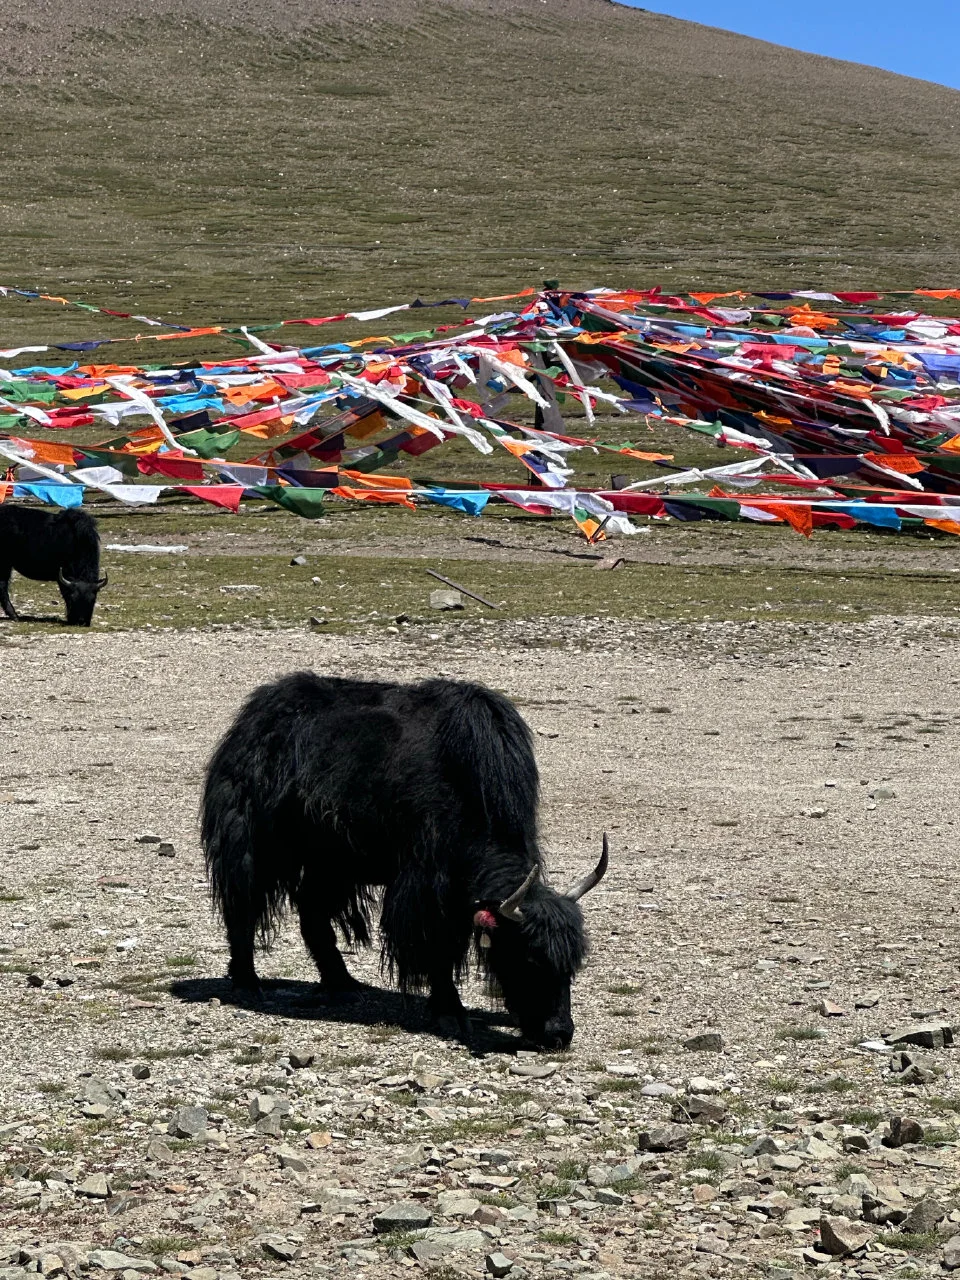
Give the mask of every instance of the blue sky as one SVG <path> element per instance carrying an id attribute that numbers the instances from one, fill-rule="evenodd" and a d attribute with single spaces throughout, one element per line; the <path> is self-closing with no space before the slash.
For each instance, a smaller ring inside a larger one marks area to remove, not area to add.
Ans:
<path id="1" fill-rule="evenodd" d="M 908 9 L 893 0 L 875 0 L 863 5 L 823 5 L 787 0 L 621 0 L 637 7 L 726 29 L 814 53 L 872 65 L 960 89 L 960 0 L 929 0 Z"/>

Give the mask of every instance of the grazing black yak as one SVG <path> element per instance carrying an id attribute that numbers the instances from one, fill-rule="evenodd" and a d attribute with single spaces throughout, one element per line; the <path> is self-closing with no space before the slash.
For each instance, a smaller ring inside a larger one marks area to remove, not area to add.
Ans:
<path id="1" fill-rule="evenodd" d="M 213 895 L 226 927 L 231 955 L 229 973 L 237 986 L 255 989 L 254 939 L 267 943 L 288 902 L 297 908 L 302 936 L 328 989 L 355 987 L 337 947 L 334 923 L 349 942 L 369 944 L 371 907 L 382 888 L 382 961 L 404 991 L 428 987 L 434 1016 L 455 1016 L 464 1030 L 468 1023 L 455 983 L 467 968 L 472 939 L 487 975 L 527 1038 L 546 1048 L 566 1047 L 573 1037 L 569 985 L 585 960 L 587 945 L 579 900 L 607 871 L 607 845 L 595 870 L 563 896 L 544 884 L 537 833 L 538 775 L 529 728 L 509 701 L 483 686 L 436 679 L 413 685 L 331 678 L 303 671 L 256 689 L 215 751 L 208 768 L 202 803 L 202 838 Z"/>
<path id="2" fill-rule="evenodd" d="M 0 507 L 0 606 L 7 617 L 16 620 L 18 616 L 9 596 L 10 575 L 13 570 L 30 579 L 57 582 L 66 607 L 67 625 L 90 626 L 98 592 L 108 583 L 107 575 L 99 577 L 99 537 L 95 520 L 83 511 L 71 509 L 52 512 L 3 503 Z"/>

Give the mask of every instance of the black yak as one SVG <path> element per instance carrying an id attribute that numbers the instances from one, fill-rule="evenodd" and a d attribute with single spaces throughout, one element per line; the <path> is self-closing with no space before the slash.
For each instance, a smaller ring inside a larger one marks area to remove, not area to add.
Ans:
<path id="1" fill-rule="evenodd" d="M 0 508 L 0 607 L 9 619 L 18 620 L 18 615 L 10 599 L 9 586 L 12 570 L 32 580 L 57 582 L 66 607 L 66 621 L 68 625 L 89 627 L 99 591 L 107 585 L 107 575 L 99 576 L 99 537 L 95 520 L 83 511 L 72 509 L 52 512 L 4 503 Z"/>
<path id="2" fill-rule="evenodd" d="M 214 899 L 225 923 L 231 955 L 229 973 L 237 987 L 258 990 L 253 951 L 257 937 L 266 946 L 287 904 L 297 908 L 302 937 L 328 990 L 356 987 L 337 947 L 334 923 L 348 942 L 370 943 L 370 910 L 381 892 L 382 962 L 404 992 L 429 988 L 431 1013 L 469 1025 L 455 984 L 467 968 L 472 944 L 488 979 L 528 1039 L 546 1048 L 566 1048 L 573 1036 L 569 986 L 586 957 L 587 945 L 579 899 L 600 880 L 607 868 L 606 838 L 598 867 L 565 895 L 546 886 L 537 832 L 539 782 L 529 729 L 509 700 L 479 685 L 435 679 L 412 685 L 315 676 L 301 671 L 255 690 L 209 761 L 202 802 L 202 841 Z"/>

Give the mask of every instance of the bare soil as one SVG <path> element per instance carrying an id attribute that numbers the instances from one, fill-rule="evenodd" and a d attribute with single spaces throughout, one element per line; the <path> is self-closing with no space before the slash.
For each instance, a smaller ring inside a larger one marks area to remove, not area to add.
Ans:
<path id="1" fill-rule="evenodd" d="M 419 646 L 379 634 L 324 636 L 301 631 L 10 635 L 2 651 L 6 697 L 0 723 L 0 809 L 5 860 L 0 918 L 0 1091 L 5 1168 L 0 1214 L 11 1279 L 48 1254 L 71 1274 L 117 1262 L 90 1251 L 113 1247 L 139 1275 L 149 1260 L 198 1280 L 234 1275 L 401 1275 L 420 1265 L 478 1277 L 487 1254 L 505 1253 L 516 1276 L 756 1275 L 797 1271 L 816 1236 L 817 1210 L 837 1205 L 851 1170 L 902 1193 L 906 1209 L 935 1196 L 940 1226 L 905 1234 L 897 1224 L 866 1224 L 870 1252 L 823 1265 L 853 1275 L 934 1273 L 960 1215 L 954 1050 L 911 1050 L 929 1082 L 909 1084 L 859 1043 L 921 1016 L 959 1020 L 953 843 L 960 812 L 954 766 L 960 722 L 960 678 L 932 620 L 878 620 L 844 627 L 615 625 L 583 620 L 435 625 Z M 385 988 L 372 953 L 348 958 L 371 990 L 355 1005 L 321 1001 L 292 920 L 260 971 L 278 980 L 262 1008 L 238 1007 L 225 980 L 225 945 L 208 905 L 195 822 L 203 762 L 247 692 L 275 674 L 303 667 L 339 674 L 478 678 L 509 693 L 535 728 L 543 780 L 543 831 L 551 875 L 559 885 L 583 872 L 609 831 L 613 857 L 609 877 L 585 902 L 594 952 L 575 990 L 576 1042 L 544 1079 L 512 1073 L 551 1067 L 545 1055 L 525 1055 L 507 1020 L 470 984 L 477 1033 L 470 1047 L 436 1035 L 417 1000 L 403 1002 Z M 645 1152 L 646 1134 L 693 1091 L 720 1105 L 714 1123 L 682 1125 L 683 1151 Z M 434 1215 L 426 1230 L 374 1235 L 373 1215 L 395 1202 L 420 1204 Z M 182 1142 L 167 1133 L 174 1108 L 191 1103 L 207 1108 L 206 1135 Z M 891 1114 L 915 1116 L 926 1131 L 921 1143 L 892 1150 L 881 1143 Z M 248 1108 L 259 1097 L 290 1106 L 276 1133 L 259 1132 Z M 685 1051 L 683 1040 L 710 1029 L 723 1035 L 721 1054 Z M 456 1189 L 476 1201 L 469 1220 L 447 1216 Z M 148 832 L 174 845 L 173 858 L 136 839 Z M 93 1172 L 107 1175 L 99 1199 L 80 1191 Z M 759 1135 L 772 1135 L 780 1154 L 750 1154 Z M 678 1096 L 644 1097 L 644 1082 L 672 1085 Z M 316 1055 L 309 1068 L 291 1067 L 290 1052 Z M 98 1082 L 120 1091 L 97 1108 Z M 819 1014 L 825 996 L 843 1012 Z M 806 1226 L 783 1215 L 806 1208 Z"/>

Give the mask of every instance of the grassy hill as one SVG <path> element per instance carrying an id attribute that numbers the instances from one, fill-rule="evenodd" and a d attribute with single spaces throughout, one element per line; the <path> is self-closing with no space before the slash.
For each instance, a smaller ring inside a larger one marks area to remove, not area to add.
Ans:
<path id="1" fill-rule="evenodd" d="M 193 321 L 274 317 L 455 292 L 497 293 L 554 275 L 570 285 L 663 282 L 681 287 L 747 283 L 911 286 L 960 280 L 960 92 L 801 53 L 600 0 L 311 0 L 299 5 L 211 0 L 73 0 L 31 4 L 0 0 L 4 167 L 0 243 L 0 282 L 52 288 L 123 309 L 126 302 Z M 1 342 L 102 331 L 103 321 L 2 304 Z"/>

